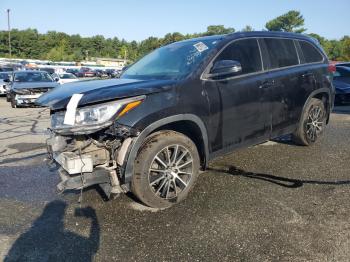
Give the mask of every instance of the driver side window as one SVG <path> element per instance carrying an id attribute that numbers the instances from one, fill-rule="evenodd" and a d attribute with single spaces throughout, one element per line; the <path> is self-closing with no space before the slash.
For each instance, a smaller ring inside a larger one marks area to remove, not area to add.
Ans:
<path id="1" fill-rule="evenodd" d="M 262 71 L 262 66 L 260 53 L 258 44 L 257 39 L 245 39 L 239 40 L 234 42 L 225 48 L 221 53 L 216 59 L 214 63 L 220 60 L 235 60 L 241 64 L 242 70 L 238 75 L 243 75 Z"/>

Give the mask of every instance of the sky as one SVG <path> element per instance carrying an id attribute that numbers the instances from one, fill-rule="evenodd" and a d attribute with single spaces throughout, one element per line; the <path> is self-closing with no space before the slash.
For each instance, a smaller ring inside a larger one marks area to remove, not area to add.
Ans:
<path id="1" fill-rule="evenodd" d="M 263 30 L 266 22 L 290 10 L 299 10 L 305 18 L 305 25 L 308 33 L 316 33 L 330 39 L 338 39 L 345 35 L 350 35 L 350 23 L 348 19 L 350 7 L 350 0 L 245 0 L 241 1 L 229 0 L 178 0 L 174 1 L 158 0 L 57 0 L 0 0 L 0 30 L 7 30 L 7 18 L 6 9 L 11 9 L 11 27 L 19 29 L 34 28 L 43 33 L 52 30 L 84 36 L 102 35 L 106 37 L 117 37 L 121 39 L 140 41 L 150 36 L 161 37 L 170 32 L 191 33 L 206 31 L 207 25 L 222 25 L 240 30 L 247 25 L 251 25 L 256 30 Z"/>

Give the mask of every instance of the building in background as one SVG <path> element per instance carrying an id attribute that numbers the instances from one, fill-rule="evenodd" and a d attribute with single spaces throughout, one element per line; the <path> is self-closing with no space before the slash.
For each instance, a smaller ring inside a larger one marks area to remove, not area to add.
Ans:
<path id="1" fill-rule="evenodd" d="M 91 57 L 90 60 L 96 62 L 96 65 L 107 67 L 123 68 L 124 67 L 127 65 L 128 60 L 123 59 L 105 58 L 95 57 Z"/>

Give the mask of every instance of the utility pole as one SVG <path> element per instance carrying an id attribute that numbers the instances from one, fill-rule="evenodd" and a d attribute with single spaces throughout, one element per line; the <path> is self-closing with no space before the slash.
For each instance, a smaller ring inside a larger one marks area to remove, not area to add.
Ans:
<path id="1" fill-rule="evenodd" d="M 10 20 L 10 9 L 7 9 L 7 13 L 8 27 L 8 38 L 9 54 L 10 58 L 12 57 L 11 46 L 11 35 Z"/>

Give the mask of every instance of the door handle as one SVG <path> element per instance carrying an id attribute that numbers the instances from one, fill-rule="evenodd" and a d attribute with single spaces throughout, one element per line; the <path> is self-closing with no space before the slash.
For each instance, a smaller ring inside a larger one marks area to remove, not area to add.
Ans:
<path id="1" fill-rule="evenodd" d="M 303 78 L 310 77 L 314 75 L 312 72 L 305 72 L 307 73 L 303 73 L 302 76 Z"/>
<path id="2" fill-rule="evenodd" d="M 259 87 L 259 89 L 265 89 L 270 87 L 274 85 L 275 83 L 275 81 L 273 80 L 265 80 L 267 81 L 260 82 Z"/>

